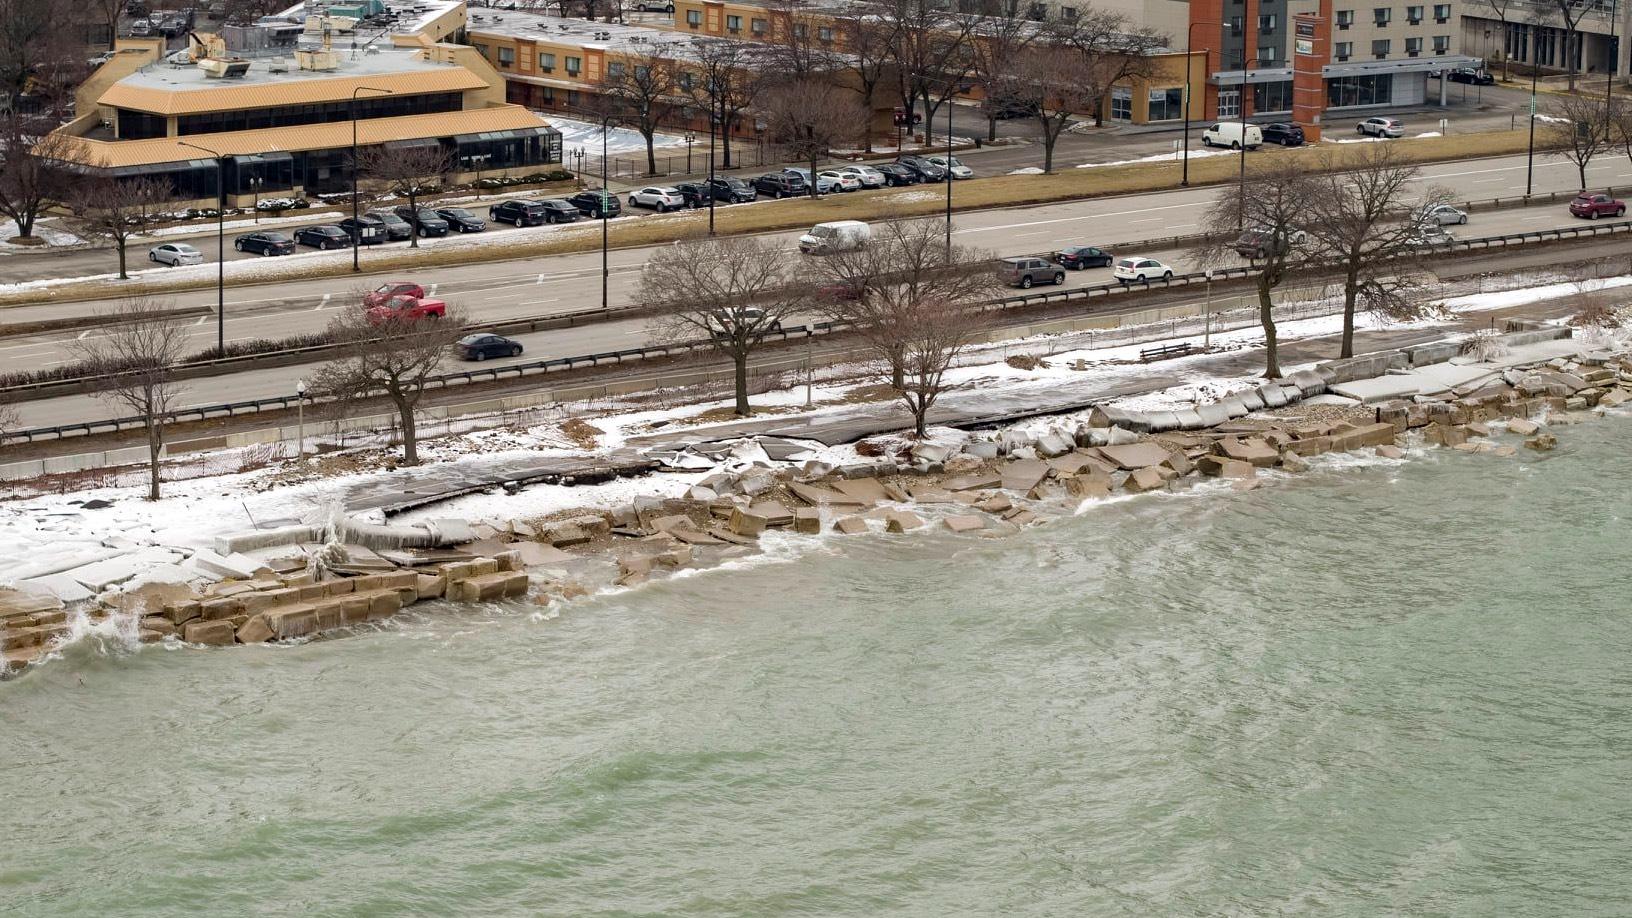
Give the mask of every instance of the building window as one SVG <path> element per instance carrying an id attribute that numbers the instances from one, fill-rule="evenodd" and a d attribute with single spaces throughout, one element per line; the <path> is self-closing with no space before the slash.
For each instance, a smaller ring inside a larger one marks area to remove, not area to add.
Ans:
<path id="1" fill-rule="evenodd" d="M 497 49 L 497 55 L 498 63 L 501 68 L 510 68 L 514 66 L 515 58 L 515 49 L 512 47 L 504 47 L 502 46 Z"/>
<path id="2" fill-rule="evenodd" d="M 1372 53 L 1376 59 L 1384 59 L 1389 55 L 1391 48 L 1391 39 L 1376 39 L 1372 41 Z"/>
<path id="3" fill-rule="evenodd" d="M 1340 30 L 1346 30 L 1350 28 L 1353 23 L 1354 17 L 1354 10 L 1340 10 L 1336 12 L 1336 21 L 1337 25 Z"/>
<path id="4" fill-rule="evenodd" d="M 1258 27 L 1260 32 L 1273 32 L 1277 29 L 1278 18 L 1276 14 L 1268 14 L 1258 16 Z"/>
<path id="5" fill-rule="evenodd" d="M 544 53 L 539 55 L 539 68 L 542 73 L 553 73 L 556 65 L 556 55 L 552 53 Z"/>
<path id="6" fill-rule="evenodd" d="M 1076 22 L 1078 19 L 1078 9 L 1075 7 L 1061 7 L 1061 15 L 1064 22 Z"/>
<path id="7" fill-rule="evenodd" d="M 726 24 L 728 32 L 735 34 L 739 34 L 741 30 L 741 15 L 728 15 L 726 18 Z"/>
<path id="8" fill-rule="evenodd" d="M 796 38 L 803 40 L 808 37 L 808 28 L 806 23 L 795 23 L 793 26 L 793 32 Z"/>
<path id="9" fill-rule="evenodd" d="M 328 102 L 231 110 L 181 116 L 177 118 L 177 132 L 181 135 L 216 133 L 348 121 L 351 116 L 352 106 L 348 99 Z M 381 118 L 454 111 L 462 109 L 462 94 L 456 92 L 362 97 L 356 103 L 356 114 L 359 119 Z"/>
<path id="10" fill-rule="evenodd" d="M 578 107 L 580 104 L 580 92 L 577 90 L 567 90 L 567 105 L 571 107 Z"/>
<path id="11" fill-rule="evenodd" d="M 581 58 L 574 56 L 567 56 L 565 59 L 565 71 L 570 76 L 577 76 L 581 70 Z"/>
<path id="12" fill-rule="evenodd" d="M 1232 119 L 1240 116 L 1240 92 L 1238 88 L 1226 90 L 1221 88 L 1217 94 L 1217 114 L 1220 119 Z"/>
<path id="13" fill-rule="evenodd" d="M 624 63 L 615 61 L 607 63 L 607 74 L 609 78 L 616 79 L 621 79 L 625 74 L 625 67 Z"/>
<path id="14" fill-rule="evenodd" d="M 1436 54 L 1443 54 L 1448 53 L 1449 49 L 1450 36 L 1447 35 L 1433 36 L 1433 52 Z"/>
<path id="15" fill-rule="evenodd" d="M 1443 24 L 1449 21 L 1451 6 L 1448 4 L 1435 4 L 1433 10 L 1434 18 L 1436 23 Z"/>
<path id="16" fill-rule="evenodd" d="M 167 120 L 164 116 L 126 109 L 117 109 L 117 137 L 122 140 L 147 139 L 165 137 L 167 133 Z"/>
<path id="17" fill-rule="evenodd" d="M 680 71 L 677 76 L 677 81 L 678 85 L 682 90 L 689 91 L 693 88 L 693 74 L 688 71 Z"/>
<path id="18" fill-rule="evenodd" d="M 831 43 L 833 40 L 833 29 L 830 27 L 818 27 L 817 33 L 818 41 L 824 43 Z"/>
<path id="19" fill-rule="evenodd" d="M 1033 2 L 1029 4 L 1028 13 L 1028 18 L 1033 21 L 1042 21 L 1046 20 L 1048 11 L 1046 3 L 1037 2 Z"/>
<path id="20" fill-rule="evenodd" d="M 542 91 L 542 98 L 544 103 L 548 105 L 553 105 L 555 101 L 555 91 L 553 87 L 539 87 Z"/>
<path id="21" fill-rule="evenodd" d="M 1132 94 L 1131 89 L 1124 87 L 1113 87 L 1111 95 L 1111 112 L 1110 116 L 1112 120 L 1126 121 L 1131 120 L 1131 102 Z"/>
<path id="22" fill-rule="evenodd" d="M 1337 42 L 1334 46 L 1335 59 L 1340 62 L 1348 60 L 1352 54 L 1353 42 Z"/>
<path id="23" fill-rule="evenodd" d="M 1256 84 L 1252 86 L 1254 96 L 1253 109 L 1255 113 L 1290 111 L 1292 107 L 1293 84 L 1290 80 Z"/>
<path id="24" fill-rule="evenodd" d="M 1275 63 L 1276 48 L 1273 46 L 1259 46 L 1257 50 L 1257 59 L 1259 66 L 1266 66 Z"/>
<path id="25" fill-rule="evenodd" d="M 1385 7 L 1383 8 L 1374 8 L 1374 21 L 1377 26 L 1385 26 L 1391 23 L 1392 19 L 1392 7 Z"/>
<path id="26" fill-rule="evenodd" d="M 688 10 L 686 13 L 686 22 L 689 27 L 695 29 L 700 27 L 702 22 L 702 14 L 700 10 Z"/>
<path id="27" fill-rule="evenodd" d="M 752 18 L 750 24 L 751 31 L 756 35 L 764 35 L 768 30 L 768 20 L 761 18 Z"/>
<path id="28" fill-rule="evenodd" d="M 1420 24 L 1423 18 L 1424 6 L 1407 6 L 1407 20 L 1409 25 L 1415 25 Z"/>
<path id="29" fill-rule="evenodd" d="M 1422 37 L 1409 37 L 1405 39 L 1405 49 L 1408 56 L 1415 57 L 1420 55 L 1422 48 Z"/>
<path id="30" fill-rule="evenodd" d="M 1164 89 L 1153 89 L 1149 91 L 1149 106 L 1148 121 L 1176 120 L 1183 118 L 1183 89 L 1179 87 Z"/>
<path id="31" fill-rule="evenodd" d="M 1229 23 L 1230 27 L 1230 34 L 1238 36 L 1242 34 L 1243 22 L 1243 17 L 1239 16 L 1232 16 Z"/>
<path id="32" fill-rule="evenodd" d="M 1329 79 L 1327 83 L 1329 106 L 1340 107 L 1389 104 L 1392 100 L 1392 74 L 1376 74 Z"/>

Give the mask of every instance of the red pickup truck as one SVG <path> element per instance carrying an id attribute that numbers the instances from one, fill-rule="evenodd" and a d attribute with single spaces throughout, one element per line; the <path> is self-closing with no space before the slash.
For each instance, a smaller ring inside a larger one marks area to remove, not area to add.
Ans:
<path id="1" fill-rule="evenodd" d="M 416 299 L 423 299 L 427 296 L 427 292 L 423 286 L 415 282 L 407 281 L 388 281 L 364 296 L 363 304 L 367 307 L 373 307 L 385 305 L 395 297 L 404 296 Z"/>
<path id="2" fill-rule="evenodd" d="M 1569 209 L 1573 216 L 1585 218 L 1596 219 L 1603 216 L 1622 217 L 1626 211 L 1625 202 L 1603 193 L 1581 192 L 1570 202 Z"/>
<path id="3" fill-rule="evenodd" d="M 440 299 L 399 295 L 379 304 L 368 307 L 367 315 L 370 324 L 377 325 L 390 320 L 440 319 L 446 315 L 446 302 Z"/>

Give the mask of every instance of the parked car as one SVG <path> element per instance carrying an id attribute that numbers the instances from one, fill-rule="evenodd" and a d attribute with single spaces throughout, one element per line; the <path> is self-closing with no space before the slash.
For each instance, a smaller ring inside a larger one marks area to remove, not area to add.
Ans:
<path id="1" fill-rule="evenodd" d="M 1261 136 L 1263 141 L 1267 143 L 1275 143 L 1285 147 L 1294 147 L 1304 145 L 1306 137 L 1302 126 L 1295 123 L 1280 122 L 1267 124 L 1261 127 Z"/>
<path id="2" fill-rule="evenodd" d="M 999 103 L 992 113 L 998 120 L 1003 120 L 1038 117 L 1040 111 L 1039 107 L 1035 102 L 1014 100 L 1008 100 Z"/>
<path id="3" fill-rule="evenodd" d="M 417 299 L 426 298 L 427 292 L 420 283 L 409 281 L 387 281 L 363 297 L 363 305 L 367 307 L 373 307 L 382 305 L 395 298 L 406 297 Z"/>
<path id="4" fill-rule="evenodd" d="M 383 223 L 374 217 L 365 214 L 359 216 L 355 221 L 349 217 L 342 220 L 337 224 L 349 236 L 362 245 L 382 244 L 390 240 L 389 233 Z"/>
<path id="5" fill-rule="evenodd" d="M 866 165 L 850 165 L 834 170 L 842 174 L 847 174 L 855 176 L 864 188 L 878 188 L 886 184 L 886 176 L 879 169 Z"/>
<path id="6" fill-rule="evenodd" d="M 672 15 L 674 12 L 674 4 L 668 0 L 639 0 L 634 6 L 639 12 L 664 12 Z"/>
<path id="7" fill-rule="evenodd" d="M 1028 289 L 1037 283 L 1063 284 L 1065 280 L 1065 271 L 1060 267 L 1042 258 L 1036 257 L 1012 257 L 1001 259 L 998 264 L 997 273 L 1000 280 L 1009 285 Z"/>
<path id="8" fill-rule="evenodd" d="M 528 200 L 507 200 L 489 207 L 489 217 L 490 221 L 507 223 L 517 226 L 537 226 L 546 222 L 546 209 L 542 203 Z"/>
<path id="9" fill-rule="evenodd" d="M 796 173 L 769 173 L 755 178 L 752 183 L 756 193 L 779 199 L 806 194 L 809 187 L 802 176 Z"/>
<path id="10" fill-rule="evenodd" d="M 1409 240 L 1411 244 L 1423 247 L 1430 247 L 1446 245 L 1454 242 L 1454 235 L 1439 224 L 1426 223 L 1417 225 L 1413 230 Z"/>
<path id="11" fill-rule="evenodd" d="M 1495 81 L 1494 76 L 1481 68 L 1467 67 L 1451 69 L 1445 76 L 1451 82 L 1475 85 L 1493 85 Z"/>
<path id="12" fill-rule="evenodd" d="M 1468 223 L 1468 214 L 1449 204 L 1439 204 L 1437 205 L 1424 205 L 1413 212 L 1414 222 L 1419 224 L 1448 225 L 1462 225 Z"/>
<path id="13" fill-rule="evenodd" d="M 830 302 L 855 301 L 860 299 L 865 289 L 865 284 L 856 281 L 838 280 L 821 284 L 817 288 L 818 298 Z"/>
<path id="14" fill-rule="evenodd" d="M 1054 260 L 1063 267 L 1070 269 L 1079 269 L 1111 266 L 1114 259 L 1110 252 L 1091 246 L 1068 246 L 1055 253 Z"/>
<path id="15" fill-rule="evenodd" d="M 425 297 L 416 297 L 403 295 L 392 297 L 380 304 L 368 308 L 367 317 L 370 324 L 376 325 L 389 320 L 401 320 L 440 319 L 446 316 L 446 302 L 440 299 Z"/>
<path id="16" fill-rule="evenodd" d="M 150 261 L 171 266 L 201 264 L 204 259 L 202 252 L 187 243 L 164 243 L 150 249 L 148 255 Z"/>
<path id="17" fill-rule="evenodd" d="M 621 214 L 621 203 L 615 195 L 603 190 L 586 190 L 573 195 L 566 199 L 570 203 L 583 215 L 599 219 L 616 217 Z"/>
<path id="18" fill-rule="evenodd" d="M 1358 123 L 1356 129 L 1358 134 L 1383 138 L 1398 138 L 1403 137 L 1405 130 L 1403 123 L 1400 119 L 1379 116 L 1366 119 Z"/>
<path id="19" fill-rule="evenodd" d="M 149 36 L 153 33 L 154 29 L 153 23 L 147 18 L 139 18 L 132 21 L 129 25 L 129 30 L 131 35 L 137 37 L 145 37 Z"/>
<path id="20" fill-rule="evenodd" d="M 568 223 L 575 222 L 581 215 L 577 206 L 568 200 L 558 199 L 548 199 L 536 202 L 545 210 L 545 223 Z"/>
<path id="21" fill-rule="evenodd" d="M 801 237 L 798 243 L 799 249 L 806 254 L 828 254 L 856 249 L 866 245 L 871 239 L 870 225 L 861 221 L 845 220 L 819 223 Z"/>
<path id="22" fill-rule="evenodd" d="M 946 180 L 947 176 L 946 169 L 942 166 L 934 163 L 923 157 L 912 155 L 905 155 L 898 158 L 897 163 L 911 170 L 924 182 L 937 182 Z"/>
<path id="23" fill-rule="evenodd" d="M 473 233 L 485 231 L 486 222 L 467 209 L 454 207 L 436 209 L 435 213 L 442 218 L 454 229 L 461 233 Z"/>
<path id="24" fill-rule="evenodd" d="M 1204 147 L 1218 146 L 1233 149 L 1257 149 L 1263 141 L 1263 134 L 1260 126 L 1238 122 L 1217 122 L 1204 129 L 1201 139 Z"/>
<path id="25" fill-rule="evenodd" d="M 779 320 L 775 318 L 766 319 L 767 314 L 761 307 L 747 307 L 725 308 L 718 310 L 708 317 L 707 324 L 714 339 L 731 338 L 738 329 L 752 330 L 760 334 L 770 334 L 782 332 L 782 327 Z"/>
<path id="26" fill-rule="evenodd" d="M 1174 275 L 1171 268 L 1154 259 L 1136 256 L 1122 258 L 1117 261 L 1114 270 L 1115 279 L 1125 284 L 1132 282 L 1148 282 L 1153 279 L 1168 280 Z"/>
<path id="27" fill-rule="evenodd" d="M 886 185 L 893 187 L 914 185 L 923 181 L 916 171 L 904 165 L 897 163 L 880 164 L 876 169 L 884 178 Z"/>
<path id="28" fill-rule="evenodd" d="M 711 180 L 711 193 L 715 202 L 726 203 L 735 203 L 750 202 L 757 199 L 757 193 L 753 185 L 744 179 L 733 177 L 717 177 Z"/>
<path id="29" fill-rule="evenodd" d="M 662 213 L 672 209 L 679 209 L 685 206 L 684 198 L 676 188 L 664 186 L 649 186 L 630 193 L 628 200 L 629 206 L 650 208 Z"/>
<path id="30" fill-rule="evenodd" d="M 397 216 L 407 222 L 421 238 L 447 236 L 450 228 L 448 222 L 435 211 L 425 207 L 415 208 L 400 206 L 393 209 Z"/>
<path id="31" fill-rule="evenodd" d="M 954 156 L 950 157 L 950 167 L 948 167 L 949 158 L 944 155 L 924 156 L 927 161 L 945 169 L 949 169 L 953 179 L 958 180 L 973 178 L 974 174 L 973 170 L 963 164 Z"/>
<path id="32" fill-rule="evenodd" d="M 1268 228 L 1249 228 L 1242 232 L 1233 245 L 1234 250 L 1243 258 L 1262 259 L 1270 256 L 1283 254 L 1291 248 L 1306 243 L 1307 235 L 1304 231 L 1295 229 L 1278 233 Z"/>
<path id="33" fill-rule="evenodd" d="M 850 192 L 862 190 L 863 186 L 860 178 L 852 174 L 835 170 L 825 170 L 819 173 L 819 177 L 837 183 L 837 190 L 841 192 Z"/>
<path id="34" fill-rule="evenodd" d="M 408 221 L 397 215 L 394 211 L 387 209 L 367 211 L 368 216 L 378 219 L 385 228 L 388 241 L 395 241 L 409 239 L 413 234 L 413 226 Z"/>
<path id="35" fill-rule="evenodd" d="M 352 243 L 351 237 L 337 225 L 318 225 L 297 230 L 294 239 L 299 244 L 324 250 L 349 247 Z"/>
<path id="36" fill-rule="evenodd" d="M 250 252 L 265 256 L 272 256 L 293 254 L 296 249 L 295 241 L 285 233 L 268 231 L 257 231 L 238 237 L 234 242 L 234 249 L 240 252 Z"/>
<path id="37" fill-rule="evenodd" d="M 489 358 L 512 358 L 522 355 L 524 348 L 520 342 L 500 335 L 485 333 L 479 333 L 466 336 L 458 340 L 454 347 L 456 354 L 463 360 L 483 361 Z"/>
<path id="38" fill-rule="evenodd" d="M 839 184 L 836 180 L 818 175 L 815 179 L 818 195 L 840 192 Z M 812 177 L 809 169 L 797 167 L 787 167 L 782 171 L 786 174 L 798 176 L 804 184 L 804 193 L 808 194 Z"/>
<path id="39" fill-rule="evenodd" d="M 673 187 L 680 195 L 686 208 L 695 208 L 707 206 L 710 201 L 712 193 L 706 180 L 699 182 L 687 182 L 679 183 Z"/>
<path id="40" fill-rule="evenodd" d="M 1582 192 L 1570 202 L 1569 209 L 1572 215 L 1580 218 L 1597 219 L 1602 216 L 1624 217 L 1626 210 L 1625 203 L 1607 194 Z"/>

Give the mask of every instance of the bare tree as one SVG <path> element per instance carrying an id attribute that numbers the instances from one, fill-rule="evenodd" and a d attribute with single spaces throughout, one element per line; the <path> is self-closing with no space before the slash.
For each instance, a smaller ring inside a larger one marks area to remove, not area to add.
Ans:
<path id="1" fill-rule="evenodd" d="M 660 126 L 671 119 L 680 104 L 677 66 L 672 59 L 649 51 L 643 51 L 614 63 L 615 71 L 609 71 L 603 95 L 613 116 L 622 123 L 632 126 L 640 133 L 645 142 L 649 175 L 656 175 L 655 136 Z"/>
<path id="2" fill-rule="evenodd" d="M 1018 72 L 1024 55 L 1040 34 L 1039 25 L 1021 15 L 1020 0 L 995 0 L 981 22 L 981 26 L 971 45 L 971 78 L 982 90 L 981 109 L 988 121 L 988 140 L 997 140 L 997 123 L 999 118 L 1029 106 L 1031 94 L 1023 88 Z"/>
<path id="3" fill-rule="evenodd" d="M 342 310 L 328 325 L 326 335 L 340 346 L 340 356 L 319 368 L 313 376 L 316 389 L 344 400 L 359 400 L 383 394 L 397 410 L 403 441 L 403 464 L 418 465 L 416 411 L 429 379 L 438 371 L 445 353 L 463 335 L 464 316 L 451 309 L 441 318 L 416 316 L 410 309 L 366 309 L 359 307 Z"/>
<path id="4" fill-rule="evenodd" d="M 1500 23 L 1502 38 L 1502 49 L 1500 54 L 1502 65 L 1502 82 L 1509 82 L 1509 57 L 1507 50 L 1511 30 L 1510 17 L 1524 6 L 1522 0 L 1472 0 L 1472 5 L 1483 12 L 1488 10 Z"/>
<path id="5" fill-rule="evenodd" d="M 1580 22 L 1592 6 L 1593 0 L 1541 0 L 1530 6 L 1530 21 L 1536 25 L 1563 29 L 1565 33 L 1562 51 L 1567 75 L 1567 92 L 1571 94 L 1575 92 L 1577 74 L 1576 53 L 1579 49 L 1582 38 L 1579 29 Z M 1537 66 L 1534 41 L 1532 37 L 1531 67 Z"/>
<path id="6" fill-rule="evenodd" d="M 0 212 L 16 224 L 18 238 L 32 239 L 37 218 L 45 211 L 62 203 L 76 178 L 70 171 L 68 164 L 73 161 L 78 140 L 59 133 L 47 133 L 50 125 L 15 112 L 0 115 Z"/>
<path id="7" fill-rule="evenodd" d="M 364 148 L 359 155 L 359 168 L 361 173 L 390 193 L 406 198 L 409 208 L 417 208 L 417 201 L 420 196 L 436 189 L 452 167 L 451 156 L 439 145 L 396 147 L 379 146 Z M 418 247 L 418 227 L 410 238 L 410 247 Z"/>
<path id="8" fill-rule="evenodd" d="M 809 163 L 811 174 L 809 193 L 812 198 L 819 196 L 817 167 L 819 160 L 840 142 L 851 137 L 857 120 L 864 121 L 867 115 L 857 95 L 821 77 L 803 77 L 778 85 L 767 93 L 764 106 L 772 137 L 785 146 L 789 156 Z"/>
<path id="9" fill-rule="evenodd" d="M 1435 188 L 1419 201 L 1410 191 L 1421 170 L 1397 154 L 1397 148 L 1388 144 L 1368 144 L 1350 159 L 1346 171 L 1329 152 L 1310 174 L 1311 196 L 1307 203 L 1306 230 L 1310 238 L 1310 258 L 1343 274 L 1344 308 L 1340 358 L 1352 357 L 1356 310 L 1359 305 L 1402 319 L 1416 304 L 1410 261 L 1421 251 L 1419 223 L 1438 205 L 1449 203 L 1449 193 Z"/>
<path id="10" fill-rule="evenodd" d="M 699 102 L 709 108 L 720 129 L 723 168 L 731 169 L 731 132 L 742 116 L 755 102 L 763 86 L 766 52 L 752 43 L 699 37 L 695 42 L 699 72 L 691 80 L 690 91 Z"/>
<path id="11" fill-rule="evenodd" d="M 922 303 L 941 302 L 965 305 L 981 303 L 996 294 L 998 282 L 988 254 L 956 245 L 948 253 L 942 221 L 930 219 L 882 223 L 867 246 L 833 253 L 807 262 L 808 286 L 818 292 L 819 309 L 832 320 L 852 326 L 888 369 L 892 386 L 899 391 L 907 389 L 908 347 L 918 330 Z"/>
<path id="12" fill-rule="evenodd" d="M 57 81 L 49 78 L 51 73 L 84 64 L 83 45 L 74 37 L 75 30 L 64 25 L 82 19 L 82 9 L 72 0 L 0 0 L 0 92 L 8 92 L 14 99 L 27 93 L 54 88 Z"/>
<path id="13" fill-rule="evenodd" d="M 972 343 L 986 323 L 984 314 L 959 302 L 933 297 L 918 301 L 902 316 L 904 383 L 897 391 L 913 416 L 915 435 L 921 439 L 926 435 L 927 416 L 944 389 L 945 374 L 959 354 Z"/>
<path id="14" fill-rule="evenodd" d="M 1079 54 L 1081 71 L 1077 79 L 1084 86 L 1096 125 L 1101 125 L 1113 87 L 1154 75 L 1157 54 L 1168 44 L 1167 37 L 1153 29 L 1135 26 L 1122 14 L 1089 8 L 1073 19 L 1058 19 L 1050 22 L 1049 29 L 1056 42 L 1074 48 Z"/>
<path id="15" fill-rule="evenodd" d="M 99 20 L 98 24 L 104 26 L 107 31 L 107 45 L 109 50 L 113 49 L 117 39 L 119 18 L 125 7 L 125 0 L 86 0 L 86 8 L 88 12 L 94 14 Z"/>
<path id="16" fill-rule="evenodd" d="M 748 399 L 748 360 L 768 334 L 772 334 L 802 301 L 801 292 L 782 275 L 787 258 L 786 249 L 758 237 L 723 236 L 675 243 L 650 256 L 641 275 L 640 298 L 661 317 L 653 324 L 654 335 L 670 342 L 705 338 L 734 364 L 735 413 L 746 418 L 752 411 Z"/>
<path id="17" fill-rule="evenodd" d="M 854 75 L 856 88 L 869 115 L 873 111 L 879 88 L 892 73 L 891 57 L 896 38 L 896 24 L 891 18 L 874 15 L 871 8 L 863 6 L 843 15 L 834 22 L 838 37 L 845 52 L 840 58 L 841 69 Z M 867 122 L 863 121 L 860 126 L 863 150 L 872 152 L 872 135 Z"/>
<path id="18" fill-rule="evenodd" d="M 1078 54 L 1067 48 L 1050 45 L 1030 47 L 1022 53 L 1014 65 L 1009 99 L 1035 112 L 1042 134 L 1045 172 L 1052 173 L 1054 154 L 1059 137 L 1081 112 L 1091 111 L 1098 98 L 1099 88 L 1090 80 Z"/>
<path id="19" fill-rule="evenodd" d="M 894 39 L 891 57 L 898 70 L 903 107 L 910 114 L 919 103 L 923 108 L 927 135 L 941 104 L 947 104 L 959 92 L 974 66 L 972 43 L 979 17 L 949 12 L 946 4 L 930 0 L 883 0 L 874 7 L 875 15 L 889 22 Z"/>
<path id="20" fill-rule="evenodd" d="M 0 402 L 0 445 L 4 445 L 6 439 L 14 431 L 21 427 L 19 414 L 15 406 L 11 404 Z"/>
<path id="21" fill-rule="evenodd" d="M 105 177 L 83 179 L 71 186 L 68 205 L 73 214 L 72 225 L 81 235 L 107 240 L 117 251 L 120 279 L 127 279 L 127 251 L 130 238 L 140 233 L 159 204 L 169 198 L 171 189 L 167 183 L 147 177 L 124 180 Z"/>
<path id="22" fill-rule="evenodd" d="M 1554 155 L 1569 161 L 1577 168 L 1580 188 L 1587 189 L 1587 168 L 1594 157 L 1613 148 L 1616 143 L 1615 126 L 1604 100 L 1597 97 L 1569 94 L 1556 97 L 1550 106 L 1555 116 L 1563 120 L 1550 123 L 1546 131 L 1556 147 Z"/>
<path id="23" fill-rule="evenodd" d="M 1201 262 L 1216 264 L 1235 260 L 1238 235 L 1244 230 L 1253 235 L 1240 241 L 1259 246 L 1262 256 L 1254 262 L 1258 272 L 1254 277 L 1260 305 L 1260 321 L 1266 340 L 1266 378 L 1280 378 L 1277 331 L 1273 311 L 1273 292 L 1286 280 L 1309 265 L 1310 260 L 1303 227 L 1310 217 L 1309 203 L 1317 192 L 1306 171 L 1296 164 L 1277 162 L 1258 167 L 1251 172 L 1243 194 L 1222 193 L 1204 215 L 1201 226 L 1209 241 L 1198 250 Z"/>
<path id="24" fill-rule="evenodd" d="M 767 5 L 769 36 L 755 36 L 769 39 L 769 62 L 773 73 L 779 78 L 797 78 L 832 72 L 840 67 L 840 56 L 835 50 L 835 24 L 828 15 L 811 15 L 797 0 L 771 0 Z"/>
<path id="25" fill-rule="evenodd" d="M 149 299 L 129 299 L 105 316 L 105 328 L 71 343 L 71 349 L 88 375 L 109 379 L 92 395 L 142 418 L 149 452 L 149 500 L 160 500 L 160 456 L 163 448 L 165 420 L 183 389 L 175 382 L 174 369 L 184 356 L 187 340 L 184 326 L 174 323 L 163 306 Z"/>

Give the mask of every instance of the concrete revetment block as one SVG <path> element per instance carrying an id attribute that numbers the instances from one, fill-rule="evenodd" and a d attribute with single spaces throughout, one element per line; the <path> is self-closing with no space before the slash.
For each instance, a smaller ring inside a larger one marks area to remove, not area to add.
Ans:
<path id="1" fill-rule="evenodd" d="M 1208 455 L 1200 458 L 1197 463 L 1197 468 L 1203 475 L 1228 479 L 1237 479 L 1252 478 L 1256 476 L 1256 467 L 1248 462 L 1216 455 Z"/>
<path id="2" fill-rule="evenodd" d="M 741 536 L 753 537 L 762 534 L 768 525 L 767 517 L 738 509 L 733 512 L 729 525 L 730 531 L 735 534 Z"/>
<path id="3" fill-rule="evenodd" d="M 943 518 L 943 523 L 946 528 L 957 533 L 979 530 L 985 528 L 985 520 L 979 516 L 965 515 L 954 515 Z"/>
<path id="4" fill-rule="evenodd" d="M 859 516 L 849 516 L 836 520 L 833 527 L 835 531 L 845 535 L 866 534 L 869 530 L 867 522 Z"/>
<path id="5" fill-rule="evenodd" d="M 820 512 L 815 508 L 801 508 L 793 512 L 793 523 L 795 531 L 804 534 L 819 534 L 821 530 Z"/>
<path id="6" fill-rule="evenodd" d="M 901 533 L 921 527 L 924 523 L 922 517 L 907 511 L 890 511 L 886 516 L 886 530 L 891 533 Z"/>
<path id="7" fill-rule="evenodd" d="M 1125 490 L 1136 493 L 1140 493 L 1164 489 L 1167 481 L 1161 474 L 1159 468 L 1155 466 L 1150 466 L 1135 470 L 1128 476 L 1123 486 Z"/>
<path id="8" fill-rule="evenodd" d="M 274 632 L 267 622 L 265 612 L 250 617 L 236 630 L 236 640 L 240 643 L 259 643 L 268 641 L 274 636 Z"/>
<path id="9" fill-rule="evenodd" d="M 201 618 L 211 621 L 227 619 L 246 611 L 244 602 L 240 597 L 225 597 L 203 601 L 200 605 Z"/>
<path id="10" fill-rule="evenodd" d="M 227 646 L 235 643 L 235 630 L 229 621 L 195 621 L 185 624 L 182 633 L 182 639 L 188 643 L 215 646 Z"/>

